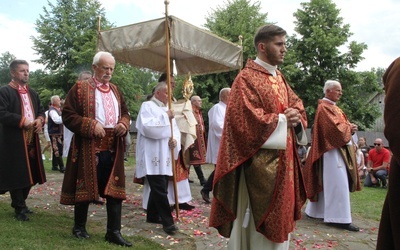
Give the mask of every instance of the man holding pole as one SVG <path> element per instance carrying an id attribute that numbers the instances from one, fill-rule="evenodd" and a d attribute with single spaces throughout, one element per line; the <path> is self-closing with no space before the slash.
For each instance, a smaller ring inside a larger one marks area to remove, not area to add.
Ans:
<path id="1" fill-rule="evenodd" d="M 180 149 L 180 134 L 174 118 L 174 111 L 171 109 L 167 109 L 168 99 L 168 90 L 166 82 L 160 82 L 155 88 L 154 95 L 149 101 L 143 102 L 138 115 L 136 126 L 138 133 L 136 151 L 137 162 L 136 171 L 136 177 L 139 178 L 145 177 L 146 181 L 149 185 L 151 189 L 147 205 L 147 217 L 146 221 L 150 223 L 157 223 L 163 225 L 163 230 L 168 234 L 174 234 L 178 229 L 174 222 L 171 212 L 168 200 L 168 193 L 167 189 L 170 176 L 172 176 L 172 163 L 178 156 Z M 171 149 L 174 149 L 174 159 L 171 159 Z M 171 124 L 173 127 L 173 132 L 171 129 Z M 172 131 L 174 136 L 172 140 Z"/>

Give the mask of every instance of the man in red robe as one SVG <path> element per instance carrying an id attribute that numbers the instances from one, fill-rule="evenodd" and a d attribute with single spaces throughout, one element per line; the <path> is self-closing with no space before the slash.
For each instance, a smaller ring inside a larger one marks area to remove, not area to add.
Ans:
<path id="1" fill-rule="evenodd" d="M 359 231 L 358 227 L 352 224 L 350 197 L 349 191 L 353 192 L 361 189 L 356 162 L 352 136 L 357 131 L 357 125 L 350 122 L 342 110 L 336 104 L 342 95 L 342 88 L 340 82 L 332 80 L 326 80 L 323 91 L 326 97 L 318 101 L 318 105 L 314 121 L 311 148 L 308 155 L 304 169 L 304 173 L 307 195 L 310 201 L 307 205 L 305 212 L 310 217 L 323 219 L 326 224 L 351 231 Z"/>
<path id="2" fill-rule="evenodd" d="M 124 239 L 120 233 L 121 225 L 121 218 L 122 200 L 126 199 L 125 187 L 124 156 L 124 139 L 129 127 L 130 119 L 126 103 L 120 90 L 110 81 L 115 65 L 115 58 L 109 52 L 98 52 L 94 57 L 92 67 L 95 76 L 87 80 L 78 81 L 70 90 L 65 101 L 62 116 L 64 125 L 74 133 L 71 143 L 67 161 L 61 196 L 61 204 L 70 205 L 75 205 L 73 235 L 81 239 L 91 238 L 86 230 L 86 225 L 89 202 L 97 202 L 99 196 L 106 198 L 107 214 L 107 231 L 105 238 L 108 242 L 124 246 L 132 246 L 132 244 Z"/>
<path id="3" fill-rule="evenodd" d="M 387 195 L 383 207 L 379 229 L 377 245 L 377 250 L 395 249 L 400 250 L 400 202 L 399 198 L 400 188 L 400 143 L 400 131 L 399 127 L 400 121 L 400 106 L 398 105 L 400 94 L 400 56 L 389 66 L 383 76 L 383 81 L 386 93 L 384 115 L 385 126 L 384 133 L 389 143 L 389 147 L 393 154 L 390 165 L 390 170 Z"/>
<path id="4" fill-rule="evenodd" d="M 238 75 L 233 83 L 226 112 L 225 121 L 215 173 L 212 205 L 210 219 L 210 225 L 218 229 L 219 233 L 225 237 L 230 237 L 227 249 L 276 249 L 289 249 L 289 244 L 288 238 L 295 227 L 295 221 L 301 218 L 301 210 L 306 198 L 305 190 L 303 185 L 300 160 L 297 155 L 296 140 L 296 135 L 304 135 L 307 124 L 305 111 L 301 100 L 292 90 L 276 66 L 282 64 L 286 50 L 286 31 L 275 25 L 266 25 L 258 29 L 254 39 L 254 44 L 257 51 L 257 58 L 253 60 L 249 59 L 245 67 Z M 284 134 L 276 141 L 268 141 L 275 132 Z"/>
<path id="5" fill-rule="evenodd" d="M 45 120 L 45 114 L 38 95 L 35 91 L 28 86 L 29 72 L 29 64 L 24 60 L 13 60 L 10 65 L 10 72 L 13 80 L 7 85 L 0 88 L 0 195 L 9 191 L 12 201 L 11 206 L 14 207 L 16 219 L 20 221 L 29 221 L 27 214 L 33 213 L 26 205 L 26 200 L 33 185 L 46 183 L 46 178 L 42 160 L 40 142 L 38 134 L 42 130 L 42 126 Z"/>
<path id="6" fill-rule="evenodd" d="M 196 129 L 196 135 L 197 137 L 195 141 L 189 148 L 190 164 L 192 164 L 194 168 L 201 185 L 202 187 L 206 182 L 206 180 L 203 173 L 201 165 L 206 163 L 206 148 L 205 127 L 201 109 L 202 103 L 202 99 L 196 95 L 191 97 L 192 108 L 193 110 L 193 114 L 197 122 Z"/>

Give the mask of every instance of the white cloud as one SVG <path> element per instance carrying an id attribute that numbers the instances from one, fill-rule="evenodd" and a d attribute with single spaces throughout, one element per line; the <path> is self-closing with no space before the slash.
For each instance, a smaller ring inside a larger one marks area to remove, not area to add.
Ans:
<path id="1" fill-rule="evenodd" d="M 400 8 L 400 0 L 382 0 L 372 5 L 367 3 L 363 0 L 334 0 L 335 4 L 340 11 L 340 15 L 343 19 L 343 23 L 350 25 L 350 31 L 355 34 L 348 41 L 365 42 L 368 46 L 368 50 L 363 53 L 365 60 L 358 64 L 357 70 L 368 70 L 379 67 L 386 67 L 396 58 L 400 55 L 400 30 L 398 26 L 400 19 L 398 12 Z M 119 26 L 160 18 L 165 15 L 165 7 L 164 0 L 99 0 L 106 11 L 106 15 L 109 21 Z M 0 31 L 3 37 L 0 47 L 0 53 L 8 51 L 18 57 L 31 61 L 38 58 L 31 49 L 33 45 L 30 37 L 36 35 L 33 23 L 23 22 L 18 15 L 11 15 L 3 9 L 0 13 Z M 177 0 L 169 0 L 168 13 L 199 27 L 203 26 L 206 16 L 219 6 L 225 6 L 228 0 L 205 0 L 199 1 Z M 280 26 L 287 30 L 290 36 L 294 33 L 294 19 L 293 15 L 305 0 L 282 0 L 278 1 L 268 0 L 261 0 L 261 11 L 268 14 L 268 21 L 275 22 Z M 31 70 L 42 67 L 31 63 Z M 39 14 L 30 12 L 31 17 L 37 18 Z M 43 4 L 48 8 L 47 1 L 43 0 Z M 27 0 L 18 0 L 23 3 L 27 3 Z"/>
<path id="2" fill-rule="evenodd" d="M 36 36 L 37 34 L 32 23 L 28 23 L 20 20 L 13 20 L 4 15 L 0 14 L 0 34 L 6 34 L 6 36 L 2 37 L 0 53 L 4 53 L 8 51 L 19 59 L 23 59 L 28 61 L 30 65 L 30 70 L 33 71 L 44 68 L 43 66 L 32 61 L 39 58 L 32 49 L 33 43 L 30 37 L 32 36 Z"/>

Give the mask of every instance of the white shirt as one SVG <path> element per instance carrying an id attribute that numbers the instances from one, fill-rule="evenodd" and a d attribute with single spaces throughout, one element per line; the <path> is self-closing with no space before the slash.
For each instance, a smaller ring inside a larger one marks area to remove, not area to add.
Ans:
<path id="1" fill-rule="evenodd" d="M 103 104 L 103 99 L 101 95 L 101 93 L 96 87 L 95 94 L 95 102 L 96 108 L 95 106 L 96 114 L 96 118 L 95 118 L 98 122 L 102 124 L 104 128 L 114 128 L 112 127 L 114 126 L 110 125 L 105 126 L 106 121 L 104 105 Z M 116 118 L 115 124 L 117 124 L 119 115 L 119 105 L 115 96 L 115 95 L 112 90 L 109 91 L 112 93 L 112 97 L 114 105 L 115 113 L 115 120 Z"/>
<path id="2" fill-rule="evenodd" d="M 51 109 L 48 114 L 55 124 L 62 124 L 62 118 L 61 114 L 57 114 L 59 113 L 55 110 L 53 109 Z"/>
<path id="3" fill-rule="evenodd" d="M 210 109 L 208 113 L 209 125 L 209 129 L 207 145 L 206 162 L 209 163 L 216 164 L 217 162 L 218 154 L 224 123 L 225 114 L 226 110 L 226 104 L 221 101 L 216 104 Z"/>
<path id="4" fill-rule="evenodd" d="M 160 103 L 153 100 L 144 102 L 143 102 L 139 111 L 136 126 L 138 133 L 136 149 L 136 177 L 139 178 L 149 175 L 165 175 L 172 176 L 172 166 L 171 151 L 168 145 L 169 140 L 171 137 L 171 125 L 167 112 L 167 107 L 160 107 Z M 173 130 L 173 136 L 176 141 L 180 142 L 180 133 L 175 121 L 175 119 L 172 120 Z M 176 160 L 178 158 L 178 154 L 181 148 L 180 143 L 177 143 L 177 146 L 174 150 L 174 156 Z"/>

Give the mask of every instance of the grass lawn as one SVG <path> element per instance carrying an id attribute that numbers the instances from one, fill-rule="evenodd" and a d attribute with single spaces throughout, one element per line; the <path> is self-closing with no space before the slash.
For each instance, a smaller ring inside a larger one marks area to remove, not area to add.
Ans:
<path id="1" fill-rule="evenodd" d="M 353 215 L 357 215 L 365 219 L 379 221 L 381 216 L 382 209 L 385 198 L 386 197 L 387 189 L 383 189 L 379 187 L 365 187 L 363 186 L 361 191 L 351 193 L 351 207 Z"/>
<path id="2" fill-rule="evenodd" d="M 92 239 L 86 240 L 80 240 L 73 237 L 71 232 L 72 228 L 70 215 L 61 211 L 51 210 L 44 211 L 36 210 L 34 214 L 30 215 L 34 222 L 20 222 L 15 219 L 13 211 L 10 207 L 8 200 L 4 201 L 0 201 L 0 219 L 1 223 L 0 244 L 0 249 L 40 249 L 44 250 L 49 249 L 97 249 L 121 249 L 121 247 L 116 245 L 107 243 L 104 239 L 105 232 L 104 227 L 101 223 L 88 221 L 87 227 Z M 132 237 L 123 236 L 133 243 L 133 249 L 141 249 L 145 250 L 158 249 L 164 249 L 162 246 L 146 238 L 138 236 L 130 236 Z"/>
<path id="3" fill-rule="evenodd" d="M 91 236 L 90 240 L 80 240 L 72 236 L 71 214 L 58 210 L 44 210 L 34 209 L 34 214 L 29 216 L 32 221 L 24 222 L 17 221 L 14 217 L 14 211 L 10 206 L 11 199 L 8 196 L 0 200 L 0 249 L 14 250 L 35 249 L 48 250 L 59 249 L 85 249 L 89 250 L 106 249 L 120 249 L 123 248 L 114 244 L 110 244 L 104 240 L 105 230 L 104 225 L 99 222 L 88 220 L 87 227 L 88 231 Z M 129 249 L 157 250 L 166 248 L 153 241 L 144 237 L 138 236 L 128 236 L 124 235 L 124 238 L 133 243 L 133 247 Z M 44 163 L 46 172 L 51 174 L 51 161 L 45 159 Z M 134 161 L 133 157 L 128 157 L 128 164 L 131 165 Z"/>

